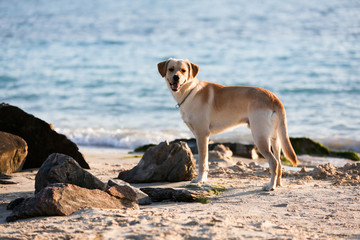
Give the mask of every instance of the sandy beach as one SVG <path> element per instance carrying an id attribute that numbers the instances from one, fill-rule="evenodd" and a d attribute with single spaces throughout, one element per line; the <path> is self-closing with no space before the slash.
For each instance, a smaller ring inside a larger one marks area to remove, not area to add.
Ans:
<path id="1" fill-rule="evenodd" d="M 156 203 L 146 206 L 140 206 L 140 210 L 122 210 L 94 209 L 90 208 L 82 209 L 67 217 L 40 217 L 8 223 L 4 220 L 11 212 L 6 209 L 6 205 L 15 198 L 32 196 L 34 191 L 34 181 L 38 168 L 11 174 L 12 179 L 17 185 L 0 185 L 0 239 L 250 239 L 360 239 L 360 184 L 336 184 L 331 180 L 316 180 L 309 178 L 300 179 L 289 177 L 283 177 L 283 187 L 271 192 L 265 192 L 260 189 L 270 180 L 265 176 L 239 175 L 232 172 L 219 169 L 210 171 L 210 177 L 209 184 L 225 186 L 227 190 L 220 195 L 213 198 L 208 204 L 166 202 Z M 129 150 L 103 149 L 82 147 L 80 150 L 84 155 L 91 168 L 90 172 L 104 181 L 117 177 L 120 170 L 133 168 L 140 159 L 140 155 L 128 154 Z M 189 182 L 170 183 L 134 184 L 138 187 L 145 186 L 176 187 L 188 185 Z M 235 158 L 235 162 L 248 163 L 249 159 Z"/>

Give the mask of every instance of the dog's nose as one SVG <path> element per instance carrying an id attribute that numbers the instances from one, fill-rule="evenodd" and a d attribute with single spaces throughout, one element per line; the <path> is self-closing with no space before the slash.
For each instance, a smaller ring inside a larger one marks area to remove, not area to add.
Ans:
<path id="1" fill-rule="evenodd" d="M 173 78 L 174 81 L 178 82 L 179 80 L 179 76 L 178 75 L 174 75 Z"/>

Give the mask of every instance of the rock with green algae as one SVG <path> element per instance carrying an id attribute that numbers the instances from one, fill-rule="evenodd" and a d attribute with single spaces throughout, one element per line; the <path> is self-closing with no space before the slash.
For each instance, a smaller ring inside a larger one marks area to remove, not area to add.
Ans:
<path id="1" fill-rule="evenodd" d="M 319 156 L 323 156 L 336 157 L 350 159 L 356 161 L 360 161 L 360 158 L 356 152 L 352 151 L 333 151 L 331 150 L 327 147 L 318 142 L 316 142 L 311 139 L 305 137 L 297 138 L 290 137 L 290 140 L 293 147 L 297 155 L 298 154 L 305 154 Z"/>

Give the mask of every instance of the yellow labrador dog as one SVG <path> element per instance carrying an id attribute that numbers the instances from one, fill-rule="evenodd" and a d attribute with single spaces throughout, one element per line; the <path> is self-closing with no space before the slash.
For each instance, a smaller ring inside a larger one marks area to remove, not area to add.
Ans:
<path id="1" fill-rule="evenodd" d="M 297 157 L 289 140 L 287 130 L 285 109 L 280 101 L 274 94 L 267 90 L 256 87 L 246 87 L 238 86 L 226 87 L 218 84 L 199 81 L 196 77 L 200 68 L 188 60 L 171 59 L 158 63 L 158 70 L 161 76 L 165 78 L 167 84 L 180 110 L 183 120 L 196 137 L 199 155 L 199 176 L 191 182 L 198 183 L 203 183 L 207 181 L 208 169 L 208 143 L 210 135 L 219 133 L 238 125 L 246 123 L 251 130 L 254 142 L 261 154 L 268 160 L 271 174 L 271 180 L 269 184 L 264 186 L 263 190 L 270 191 L 281 185 L 281 180 L 282 170 L 280 158 L 281 146 L 287 158 L 291 160 L 295 167 L 297 164 Z"/>

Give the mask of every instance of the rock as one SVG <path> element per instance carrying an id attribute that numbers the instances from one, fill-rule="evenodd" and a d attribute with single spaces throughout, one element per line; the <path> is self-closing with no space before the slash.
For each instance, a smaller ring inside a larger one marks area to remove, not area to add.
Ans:
<path id="1" fill-rule="evenodd" d="M 350 159 L 356 161 L 360 161 L 360 157 L 356 152 L 352 151 L 331 151 L 328 147 L 324 146 L 320 143 L 316 142 L 311 139 L 307 138 L 296 138 L 290 137 L 290 140 L 294 149 L 296 153 L 300 155 L 307 154 L 313 156 L 327 156 L 341 158 Z M 238 156 L 247 158 L 256 159 L 262 157 L 257 148 L 254 144 L 250 144 L 232 143 L 227 142 L 225 143 L 221 143 L 232 151 L 234 156 Z M 176 143 L 181 141 L 187 143 L 193 154 L 198 154 L 197 146 L 195 137 L 190 139 L 177 139 L 169 143 Z M 219 143 L 212 143 L 208 145 L 209 151 L 214 149 Z M 150 147 L 150 145 L 145 145 L 138 148 L 142 151 Z"/>
<path id="2" fill-rule="evenodd" d="M 145 144 L 147 145 L 143 145 L 136 148 L 134 150 L 135 153 L 144 152 L 149 148 L 157 145 L 153 144 Z"/>
<path id="3" fill-rule="evenodd" d="M 234 165 L 234 163 L 232 157 L 233 154 L 231 150 L 227 147 L 222 144 L 218 144 L 214 149 L 214 150 L 209 151 L 209 163 L 218 165 L 227 166 Z"/>
<path id="4" fill-rule="evenodd" d="M 70 183 L 82 187 L 90 189 L 96 189 L 105 190 L 107 186 L 103 182 L 93 175 L 87 171 L 81 168 L 77 162 L 71 157 L 63 154 L 57 153 L 52 153 L 42 165 L 35 177 L 35 192 L 38 192 L 50 184 L 55 183 Z"/>
<path id="5" fill-rule="evenodd" d="M 187 143 L 188 146 L 191 150 L 193 155 L 194 154 L 198 154 L 197 145 L 196 139 L 194 138 L 187 139 L 181 138 L 183 139 L 177 139 L 170 142 L 170 144 L 179 143 L 179 142 L 183 142 Z"/>
<path id="6" fill-rule="evenodd" d="M 221 145 L 223 145 L 227 147 L 232 151 L 233 155 L 243 157 L 255 159 L 256 158 L 257 150 L 255 146 L 256 145 L 250 144 L 232 143 L 226 142 L 228 143 L 221 143 Z M 180 142 L 186 142 L 190 148 L 193 154 L 198 154 L 197 146 L 195 137 L 190 139 L 177 139 L 171 142 L 170 143 L 170 144 Z M 218 143 L 213 143 L 209 144 L 209 151 L 213 150 L 220 144 Z"/>
<path id="7" fill-rule="evenodd" d="M 185 189 L 163 188 L 140 188 L 140 190 L 144 192 L 149 195 L 149 196 L 153 202 L 167 201 L 188 202 L 194 202 L 199 199 L 202 198 L 211 196 L 211 194 L 207 191 L 201 191 L 203 190 L 195 191 Z"/>
<path id="8" fill-rule="evenodd" d="M 302 154 L 306 154 L 314 156 L 326 156 L 349 159 L 356 161 L 360 161 L 360 157 L 359 156 L 356 152 L 352 151 L 334 151 L 325 146 L 318 142 L 316 142 L 311 139 L 303 137 L 301 138 L 292 138 L 291 136 L 290 140 L 293 147 L 296 153 L 297 154 L 301 155 Z"/>
<path id="9" fill-rule="evenodd" d="M 127 199 L 130 201 L 136 202 L 138 201 L 136 192 L 130 187 L 126 185 L 118 186 L 120 185 L 116 185 L 108 188 L 106 190 L 107 193 L 117 198 L 122 199 Z"/>
<path id="10" fill-rule="evenodd" d="M 325 156 L 329 155 L 330 151 L 329 148 L 326 147 L 319 143 L 314 141 L 311 139 L 303 137 L 304 138 L 290 138 L 290 140 L 296 154 L 305 154 L 312 155 Z"/>
<path id="11" fill-rule="evenodd" d="M 107 184 L 107 188 L 111 187 L 112 186 L 121 186 L 125 185 L 131 187 L 136 194 L 137 201 L 139 205 L 150 205 L 152 202 L 149 196 L 145 193 L 139 189 L 130 185 L 130 184 L 122 180 L 118 179 L 113 179 L 115 180 L 109 180 Z"/>
<path id="12" fill-rule="evenodd" d="M 227 147 L 232 151 L 233 155 L 243 157 L 252 159 L 256 159 L 258 158 L 257 153 L 257 148 L 252 144 L 231 143 L 230 143 L 222 143 L 223 145 Z M 215 148 L 217 144 L 214 144 L 214 146 L 208 146 L 212 149 Z"/>
<path id="13" fill-rule="evenodd" d="M 80 209 L 85 207 L 113 209 L 138 209 L 138 205 L 134 202 L 123 198 L 119 199 L 114 197 L 103 191 L 96 189 L 92 190 L 79 187 L 71 184 L 58 183 L 47 186 L 39 192 L 33 197 L 21 201 L 17 200 L 18 204 L 11 203 L 13 213 L 6 220 L 9 222 L 32 217 L 43 216 L 67 216 Z"/>
<path id="14" fill-rule="evenodd" d="M 23 198 L 18 198 L 12 201 L 8 204 L 6 209 L 8 210 L 12 210 L 17 206 L 21 204 L 25 199 L 26 198 L 21 197 Z"/>
<path id="15" fill-rule="evenodd" d="M 25 162 L 25 159 L 27 155 L 27 144 L 22 138 L 9 133 L 3 132 L 0 131 L 0 173 L 12 173 L 21 170 Z"/>
<path id="16" fill-rule="evenodd" d="M 159 144 L 159 145 L 149 148 L 144 154 L 137 166 L 130 170 L 122 172 L 120 172 L 118 178 L 131 183 L 141 183 L 156 182 L 167 181 L 171 182 L 182 181 L 187 181 L 193 179 L 195 176 L 195 160 L 189 148 L 186 143 L 182 142 L 170 144 L 166 141 Z"/>
<path id="17" fill-rule="evenodd" d="M 89 166 L 80 152 L 76 144 L 71 141 L 65 136 L 54 131 L 51 125 L 40 119 L 28 114 L 19 108 L 1 102 L 0 107 L 0 131 L 7 132 L 19 136 L 25 140 L 28 145 L 28 154 L 23 169 L 40 167 L 49 155 L 53 153 L 62 153 L 72 157 L 84 168 L 89 169 Z"/>

